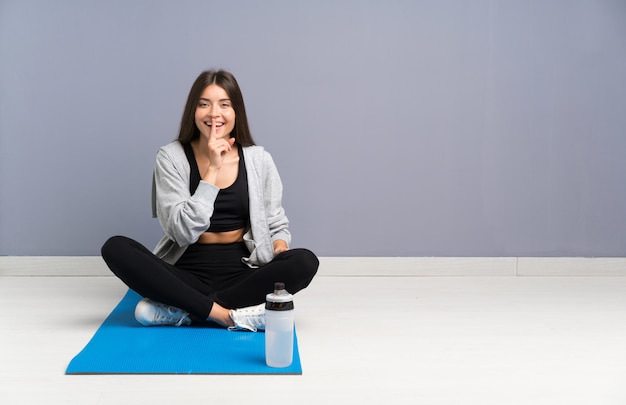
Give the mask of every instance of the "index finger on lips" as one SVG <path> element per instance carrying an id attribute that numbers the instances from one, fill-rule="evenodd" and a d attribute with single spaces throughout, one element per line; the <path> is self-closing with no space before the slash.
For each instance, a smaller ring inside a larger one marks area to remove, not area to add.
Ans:
<path id="1" fill-rule="evenodd" d="M 216 137 L 217 139 L 217 133 L 216 122 L 215 118 L 212 118 L 211 121 L 211 126 L 209 135 L 209 139 L 210 141 L 215 139 Z"/>

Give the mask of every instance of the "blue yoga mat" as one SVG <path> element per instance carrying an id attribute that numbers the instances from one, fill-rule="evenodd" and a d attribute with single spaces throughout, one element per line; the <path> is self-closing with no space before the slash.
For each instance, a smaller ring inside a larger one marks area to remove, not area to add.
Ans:
<path id="1" fill-rule="evenodd" d="M 66 370 L 66 374 L 302 374 L 296 336 L 294 332 L 294 349 L 292 366 L 285 368 L 271 368 L 265 364 L 264 333 L 236 332 L 219 327 L 204 326 L 192 326 L 172 327 L 168 326 L 150 327 L 141 326 L 134 318 L 134 308 L 141 297 L 130 289 L 125 296 L 100 327 L 84 349 L 73 358 Z"/>

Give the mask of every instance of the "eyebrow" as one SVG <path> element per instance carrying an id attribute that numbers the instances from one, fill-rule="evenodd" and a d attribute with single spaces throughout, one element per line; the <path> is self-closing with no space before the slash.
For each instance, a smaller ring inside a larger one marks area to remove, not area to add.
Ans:
<path id="1" fill-rule="evenodd" d="M 200 101 L 206 101 L 211 102 L 211 100 L 207 98 L 200 97 L 199 100 Z M 225 99 L 219 99 L 218 102 L 228 101 L 232 101 L 228 98 L 223 98 Z"/>

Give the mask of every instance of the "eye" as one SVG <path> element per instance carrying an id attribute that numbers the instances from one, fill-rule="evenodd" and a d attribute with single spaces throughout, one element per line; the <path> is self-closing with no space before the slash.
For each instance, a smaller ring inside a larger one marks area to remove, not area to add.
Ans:
<path id="1" fill-rule="evenodd" d="M 198 107 L 204 108 L 208 107 L 208 103 L 203 101 L 201 101 L 198 103 Z"/>
<path id="2" fill-rule="evenodd" d="M 224 102 L 223 104 L 222 102 L 222 107 L 224 108 L 228 108 L 230 107 L 230 103 Z"/>

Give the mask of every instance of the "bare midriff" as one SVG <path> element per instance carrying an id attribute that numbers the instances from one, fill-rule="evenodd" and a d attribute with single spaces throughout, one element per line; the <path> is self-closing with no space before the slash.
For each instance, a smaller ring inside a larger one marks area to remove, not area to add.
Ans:
<path id="1" fill-rule="evenodd" d="M 197 242 L 201 244 L 226 244 L 239 242 L 243 241 L 243 236 L 245 232 L 245 228 L 241 228 L 236 230 L 223 232 L 205 232 L 201 234 Z"/>

